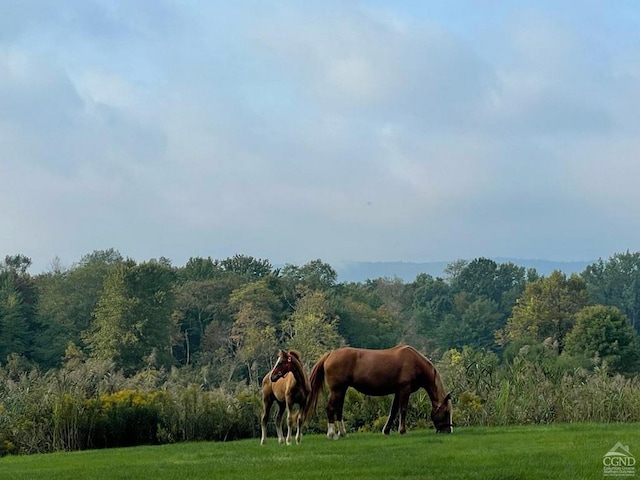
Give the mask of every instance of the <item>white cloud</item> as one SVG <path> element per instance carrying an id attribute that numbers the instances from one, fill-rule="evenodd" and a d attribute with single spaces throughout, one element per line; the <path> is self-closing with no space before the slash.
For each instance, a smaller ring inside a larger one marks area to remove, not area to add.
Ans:
<path id="1" fill-rule="evenodd" d="M 422 10 L 413 18 L 405 5 L 370 8 L 331 2 L 319 7 L 292 2 L 210 5 L 76 2 L 58 10 L 45 2 L 42 10 L 31 14 L 17 4 L 9 5 L 0 36 L 0 175 L 8 187 L 0 190 L 0 251 L 28 253 L 40 267 L 59 253 L 68 264 L 96 248 L 114 247 L 142 259 L 165 254 L 179 263 L 194 255 L 224 256 L 243 252 L 281 262 L 324 260 L 443 260 L 482 255 L 585 259 L 612 254 L 621 244 L 633 249 L 640 235 L 631 225 L 638 198 L 635 190 L 639 98 L 635 62 L 639 52 L 600 40 L 599 24 L 586 27 L 568 15 L 555 16 L 554 8 L 512 12 L 486 25 L 486 16 L 478 15 L 474 38 L 460 34 L 460 19 Z M 624 238 L 608 242 L 598 233 L 598 224 L 624 233 Z M 472 24 L 478 9 L 470 3 L 465 22 Z"/>

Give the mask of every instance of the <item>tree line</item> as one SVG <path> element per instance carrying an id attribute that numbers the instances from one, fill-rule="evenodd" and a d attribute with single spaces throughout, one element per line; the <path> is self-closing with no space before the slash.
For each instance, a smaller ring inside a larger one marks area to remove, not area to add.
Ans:
<path id="1" fill-rule="evenodd" d="M 640 422 L 640 390 L 638 328 L 640 254 L 625 252 L 591 264 L 581 273 L 568 276 L 558 271 L 545 276 L 510 263 L 500 264 L 485 258 L 452 262 L 441 279 L 420 273 L 412 283 L 383 277 L 358 283 L 337 281 L 335 269 L 320 260 L 275 268 L 269 261 L 239 254 L 226 259 L 192 258 L 182 267 L 174 267 L 166 257 L 138 263 L 112 249 L 90 253 L 69 269 L 54 263 L 50 272 L 29 275 L 30 259 L 23 255 L 7 256 L 0 264 L 0 455 L 202 440 L 226 440 L 259 436 L 261 407 L 260 380 L 270 368 L 279 347 L 300 350 L 307 368 L 327 351 L 345 344 L 376 349 L 407 342 L 432 358 L 447 388 L 453 392 L 455 426 L 571 422 Z M 381 430 L 390 407 L 390 397 L 367 397 L 350 388 L 344 407 L 349 430 Z M 408 428 L 428 428 L 430 404 L 425 391 L 412 395 Z M 324 415 L 312 417 L 307 431 L 326 431 Z"/>
<path id="2" fill-rule="evenodd" d="M 129 376 L 148 368 L 186 368 L 202 372 L 202 381 L 214 387 L 240 381 L 257 385 L 269 367 L 279 346 L 301 350 L 308 365 L 327 351 L 345 345 L 380 349 L 407 342 L 436 360 L 449 350 L 467 348 L 495 353 L 504 363 L 522 354 L 546 359 L 563 368 L 591 368 L 606 362 L 610 371 L 633 376 L 640 369 L 640 348 L 638 340 L 640 305 L 640 253 L 623 252 L 590 265 L 579 275 L 555 271 L 546 277 L 509 262 L 500 264 L 490 259 L 459 260 L 448 265 L 442 279 L 421 273 L 409 284 L 393 277 L 346 283 L 338 283 L 335 269 L 319 259 L 300 266 L 291 264 L 276 269 L 269 261 L 242 254 L 220 260 L 195 256 L 178 268 L 164 257 L 139 263 L 112 249 L 91 252 L 68 269 L 54 264 L 50 272 L 34 275 L 27 273 L 32 261 L 24 255 L 8 255 L 0 265 L 0 363 L 20 364 L 25 368 L 58 369 L 71 359 L 95 359 L 113 362 L 114 368 Z"/>

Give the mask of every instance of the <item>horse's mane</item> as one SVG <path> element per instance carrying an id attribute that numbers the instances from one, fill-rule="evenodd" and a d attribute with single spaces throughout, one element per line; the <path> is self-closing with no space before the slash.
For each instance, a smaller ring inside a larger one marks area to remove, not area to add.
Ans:
<path id="1" fill-rule="evenodd" d="M 404 347 L 412 351 L 429 362 L 430 363 L 432 363 L 427 357 L 411 345 L 401 345 L 399 346 Z"/>
<path id="2" fill-rule="evenodd" d="M 409 345 L 399 345 L 393 348 L 405 347 L 410 350 L 425 362 L 433 371 L 433 378 L 435 389 L 433 392 L 430 392 L 428 388 L 427 391 L 432 399 L 440 400 L 439 397 L 443 397 L 445 394 L 444 387 L 440 375 L 432 361 L 414 347 Z"/>
<path id="3" fill-rule="evenodd" d="M 435 367 L 429 358 L 411 345 L 404 344 L 400 344 L 395 347 L 392 348 L 396 349 L 403 348 L 407 349 L 411 351 L 419 357 L 435 368 Z"/>
<path id="4" fill-rule="evenodd" d="M 295 357 L 300 363 L 302 362 L 301 353 L 297 350 L 291 349 L 293 350 L 288 350 L 288 353 Z"/>

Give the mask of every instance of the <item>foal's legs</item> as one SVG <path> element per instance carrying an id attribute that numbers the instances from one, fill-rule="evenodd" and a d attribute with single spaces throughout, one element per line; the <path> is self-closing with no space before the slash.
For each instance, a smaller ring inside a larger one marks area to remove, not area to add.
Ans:
<path id="1" fill-rule="evenodd" d="M 293 419 L 293 414 L 291 405 L 287 404 L 286 408 L 287 412 L 287 428 L 286 445 L 291 445 L 291 435 Z"/>
<path id="2" fill-rule="evenodd" d="M 286 445 L 291 445 L 292 431 L 292 427 L 295 422 L 296 428 L 296 434 L 295 436 L 296 444 L 300 444 L 301 440 L 300 425 L 300 412 L 293 413 L 293 406 L 287 404 L 287 426 L 288 430 L 286 440 Z"/>
<path id="3" fill-rule="evenodd" d="M 263 396 L 263 411 L 261 419 L 261 433 L 262 431 L 261 440 L 261 445 L 264 445 L 266 443 L 267 433 L 267 423 L 270 411 L 274 400 L 271 396 Z"/>
<path id="4" fill-rule="evenodd" d="M 302 412 L 298 411 L 295 416 L 296 430 L 296 437 L 295 435 L 296 440 L 296 444 L 300 444 L 301 442 L 301 413 Z"/>
<path id="5" fill-rule="evenodd" d="M 283 434 L 282 423 L 285 406 L 284 402 L 278 402 L 278 410 L 276 418 L 276 428 L 278 439 L 278 443 L 281 444 L 285 442 L 285 439 Z"/>

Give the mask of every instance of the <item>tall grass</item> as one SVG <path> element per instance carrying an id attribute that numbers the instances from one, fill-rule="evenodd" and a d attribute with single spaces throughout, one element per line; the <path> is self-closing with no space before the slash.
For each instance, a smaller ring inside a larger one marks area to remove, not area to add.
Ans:
<path id="1" fill-rule="evenodd" d="M 256 437 L 260 434 L 259 419 L 262 407 L 259 390 L 242 384 L 212 389 L 194 382 L 194 372 L 177 370 L 147 370 L 129 379 L 113 370 L 113 365 L 103 362 L 73 361 L 60 370 L 42 373 L 35 369 L 24 373 L 0 366 L 0 456 L 12 453 L 29 453 L 207 440 L 224 441 Z M 493 353 L 465 349 L 448 351 L 436 365 L 447 389 L 454 391 L 454 423 L 458 426 L 489 426 L 578 422 L 640 422 L 640 379 L 609 374 L 606 365 L 601 365 L 594 370 L 560 367 L 547 359 L 528 358 L 525 354 L 516 356 L 508 363 L 500 363 Z M 381 431 L 391 406 L 391 397 L 368 397 L 350 388 L 346 397 L 344 416 L 350 431 Z M 423 390 L 412 395 L 407 421 L 408 428 L 430 428 L 430 400 Z M 317 413 L 305 430 L 309 433 L 326 431 L 325 396 L 321 396 Z M 273 422 L 269 422 L 270 434 L 274 433 Z"/>
<path id="2" fill-rule="evenodd" d="M 488 425 L 542 424 L 560 422 L 640 422 L 640 377 L 627 378 L 619 374 L 610 375 L 605 363 L 590 373 L 581 367 L 563 370 L 543 359 L 538 360 L 517 356 L 508 364 L 498 365 L 494 354 L 466 349 L 461 351 L 453 350 L 446 353 L 438 366 L 449 387 L 458 395 L 454 411 L 454 423 L 461 425 Z"/>

